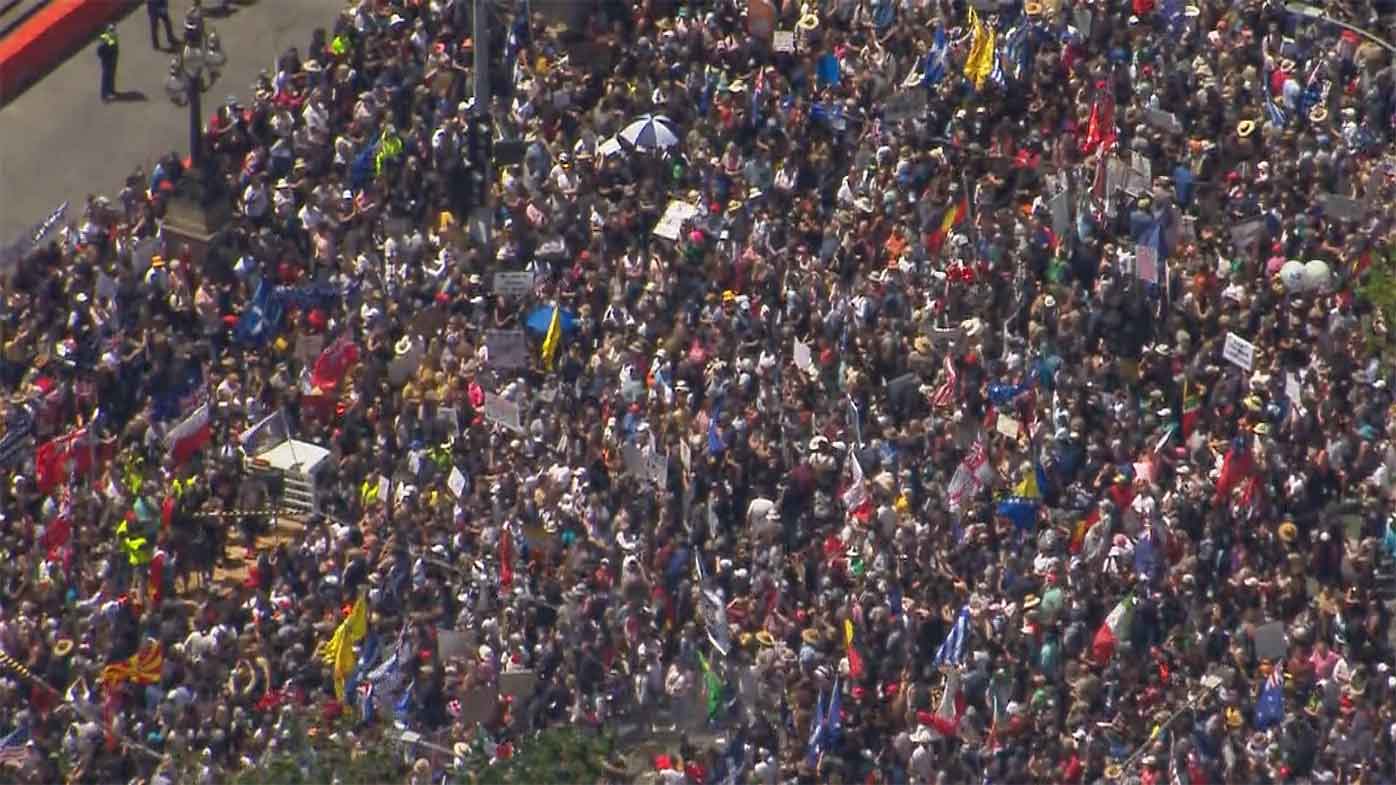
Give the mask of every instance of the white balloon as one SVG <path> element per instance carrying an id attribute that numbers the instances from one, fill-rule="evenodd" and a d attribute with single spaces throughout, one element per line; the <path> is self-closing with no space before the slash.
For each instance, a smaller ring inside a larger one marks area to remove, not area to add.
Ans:
<path id="1" fill-rule="evenodd" d="M 1322 260 L 1315 259 L 1307 262 L 1304 266 L 1304 276 L 1305 288 L 1309 291 L 1321 291 L 1327 289 L 1331 280 L 1331 274 L 1328 264 Z"/>
<path id="2" fill-rule="evenodd" d="M 1303 263 L 1297 260 L 1289 260 L 1280 268 L 1279 277 L 1288 291 L 1293 292 L 1301 292 L 1305 284 L 1305 267 Z"/>

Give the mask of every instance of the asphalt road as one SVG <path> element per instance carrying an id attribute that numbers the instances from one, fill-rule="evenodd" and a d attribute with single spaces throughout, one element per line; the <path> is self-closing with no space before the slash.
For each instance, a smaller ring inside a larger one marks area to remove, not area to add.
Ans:
<path id="1" fill-rule="evenodd" d="M 88 193 L 116 197 L 125 178 L 140 164 L 148 173 L 157 157 L 172 150 L 188 154 L 188 109 L 172 105 L 163 90 L 172 53 L 151 48 L 148 20 L 142 5 L 118 23 L 120 53 L 115 86 L 127 99 L 105 104 L 99 100 L 99 70 L 94 39 L 0 110 L 0 247 L 39 221 L 64 200 L 71 200 L 70 220 L 76 218 Z M 315 27 L 329 28 L 347 0 L 258 0 L 234 7 L 232 15 L 207 20 L 218 33 L 229 61 L 220 79 L 204 97 L 204 119 L 230 94 L 249 101 L 252 83 L 261 70 L 273 71 L 275 59 L 292 45 L 304 52 Z M 171 0 L 171 16 L 178 37 L 189 0 Z"/>

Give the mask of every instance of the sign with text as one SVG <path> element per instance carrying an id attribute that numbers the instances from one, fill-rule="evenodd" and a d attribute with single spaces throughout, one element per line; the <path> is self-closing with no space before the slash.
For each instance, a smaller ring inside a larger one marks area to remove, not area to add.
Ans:
<path id="1" fill-rule="evenodd" d="M 653 230 L 653 235 L 675 242 L 679 237 L 684 222 L 699 214 L 699 208 L 689 203 L 673 199 L 667 206 Z"/>
<path id="2" fill-rule="evenodd" d="M 521 414 L 519 404 L 491 393 L 485 393 L 484 408 L 484 415 L 487 421 L 492 422 L 516 433 L 523 433 L 524 429 L 521 422 Z"/>
<path id="3" fill-rule="evenodd" d="M 1254 361 L 1255 349 L 1253 344 L 1241 338 L 1234 333 L 1228 332 L 1223 349 L 1223 357 L 1229 362 L 1238 366 L 1247 371 L 1252 370 Z"/>
<path id="4" fill-rule="evenodd" d="M 505 369 L 525 368 L 528 364 L 528 348 L 523 330 L 486 330 L 487 362 L 491 367 Z"/>
<path id="5" fill-rule="evenodd" d="M 533 273 L 529 271 L 502 271 L 494 273 L 493 279 L 493 292 L 498 295 L 515 296 L 523 296 L 531 292 L 534 279 Z"/>

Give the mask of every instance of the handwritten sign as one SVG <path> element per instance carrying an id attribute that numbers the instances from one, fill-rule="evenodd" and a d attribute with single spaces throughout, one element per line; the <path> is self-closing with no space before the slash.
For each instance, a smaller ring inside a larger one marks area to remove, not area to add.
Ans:
<path id="1" fill-rule="evenodd" d="M 523 330 L 486 330 L 487 364 L 492 367 L 503 369 L 525 368 L 528 363 L 528 350 Z"/>
<path id="2" fill-rule="evenodd" d="M 528 294 L 532 289 L 534 278 L 533 272 L 528 271 L 502 271 L 494 273 L 493 279 L 493 290 L 496 295 L 519 296 Z"/>
<path id="3" fill-rule="evenodd" d="M 519 404 L 491 393 L 486 393 L 484 403 L 484 415 L 487 421 L 501 426 L 516 433 L 523 433 L 524 429 L 521 423 L 521 416 Z"/>
<path id="4" fill-rule="evenodd" d="M 675 242 L 679 237 L 684 222 L 699 214 L 699 207 L 676 199 L 669 203 L 652 232 L 656 236 Z"/>
<path id="5" fill-rule="evenodd" d="M 466 488 L 466 478 L 459 468 L 453 466 L 447 481 L 448 488 L 457 499 L 461 498 Z"/>
<path id="6" fill-rule="evenodd" d="M 324 335 L 303 334 L 298 337 L 295 349 L 295 356 L 298 361 L 309 368 L 314 363 L 324 349 Z"/>
<path id="7" fill-rule="evenodd" d="M 1253 368 L 1255 349 L 1254 344 L 1241 338 L 1234 333 L 1228 332 L 1223 349 L 1223 358 L 1249 372 Z"/>
<path id="8" fill-rule="evenodd" d="M 798 339 L 794 340 L 794 362 L 799 369 L 808 373 L 814 371 L 814 366 L 811 349 L 809 345 Z"/>
<path id="9" fill-rule="evenodd" d="M 773 50 L 778 53 L 793 53 L 795 50 L 795 36 L 794 31 L 788 30 L 776 30 L 773 35 Z"/>
<path id="10" fill-rule="evenodd" d="M 667 489 L 669 459 L 667 454 L 662 454 L 654 452 L 650 452 L 645 455 L 645 471 L 649 480 L 662 490 Z"/>
<path id="11" fill-rule="evenodd" d="M 1015 419 L 1006 415 L 1000 414 L 996 417 L 995 426 L 995 430 L 1010 439 L 1017 439 L 1021 431 L 1021 424 Z"/>

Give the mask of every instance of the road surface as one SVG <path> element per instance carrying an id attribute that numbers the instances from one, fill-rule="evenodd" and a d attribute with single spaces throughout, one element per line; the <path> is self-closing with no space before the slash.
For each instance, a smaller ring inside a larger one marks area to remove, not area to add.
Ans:
<path id="1" fill-rule="evenodd" d="M 77 219 L 87 194 L 117 195 L 125 178 L 141 164 L 148 173 L 159 156 L 174 150 L 185 156 L 188 143 L 188 109 L 172 105 L 163 90 L 172 53 L 151 48 L 148 20 L 142 5 L 118 23 L 120 50 L 116 87 L 130 98 L 103 105 L 98 94 L 99 71 L 95 38 L 0 110 L 0 247 L 12 242 L 20 232 L 42 220 L 65 199 L 72 203 L 69 220 Z M 273 71 L 275 59 L 292 45 L 304 52 L 316 27 L 330 28 L 347 0 L 261 0 L 233 7 L 231 16 L 209 19 L 229 59 L 221 78 L 204 97 L 205 120 L 230 94 L 246 102 L 251 98 L 251 86 L 260 70 Z M 171 0 L 171 15 L 177 37 L 191 0 Z"/>

